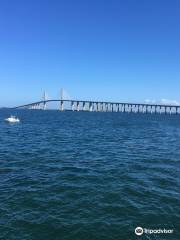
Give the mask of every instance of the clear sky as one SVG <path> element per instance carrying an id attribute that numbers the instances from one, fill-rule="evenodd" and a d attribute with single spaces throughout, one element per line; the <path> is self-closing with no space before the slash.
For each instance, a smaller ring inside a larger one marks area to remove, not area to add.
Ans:
<path id="1" fill-rule="evenodd" d="M 180 0 L 55 0 L 0 0 L 0 106 L 12 106 L 18 104 L 30 102 L 41 98 L 43 90 L 47 91 L 49 97 L 59 98 L 60 87 L 63 87 L 71 97 L 79 99 L 86 99 L 126 101 L 143 101 L 147 99 L 158 100 L 163 98 L 180 101 Z"/>

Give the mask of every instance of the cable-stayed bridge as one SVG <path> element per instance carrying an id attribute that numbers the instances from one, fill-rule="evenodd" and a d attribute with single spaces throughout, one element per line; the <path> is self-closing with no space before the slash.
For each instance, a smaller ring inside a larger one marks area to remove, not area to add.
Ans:
<path id="1" fill-rule="evenodd" d="M 64 99 L 63 92 L 63 90 L 61 90 L 61 95 L 59 99 L 47 99 L 47 95 L 45 91 L 42 100 L 14 107 L 17 109 L 39 109 L 44 110 L 48 109 L 48 105 L 51 103 L 58 103 L 58 108 L 60 111 L 64 111 L 68 110 L 73 111 L 79 111 L 100 112 L 112 112 L 143 113 L 157 113 L 162 114 L 160 113 L 169 114 L 180 114 L 180 105 L 163 104 L 141 103 L 119 102 L 100 101 L 84 100 L 68 99 Z"/>

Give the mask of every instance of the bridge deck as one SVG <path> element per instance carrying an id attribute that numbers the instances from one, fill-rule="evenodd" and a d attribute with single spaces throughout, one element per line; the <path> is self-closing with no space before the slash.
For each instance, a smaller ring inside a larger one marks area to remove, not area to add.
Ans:
<path id="1" fill-rule="evenodd" d="M 117 102 L 101 101 L 83 100 L 79 100 L 71 99 L 73 100 L 62 99 L 64 100 L 56 99 L 50 99 L 52 100 L 39 101 L 14 107 L 15 109 L 20 108 L 24 108 L 29 107 L 35 105 L 43 104 L 51 102 L 62 102 L 79 103 L 100 104 L 105 104 L 118 105 L 135 106 L 139 106 L 156 107 L 173 108 L 180 108 L 180 105 L 174 105 L 160 104 L 144 103 L 140 103 L 122 102 Z"/>

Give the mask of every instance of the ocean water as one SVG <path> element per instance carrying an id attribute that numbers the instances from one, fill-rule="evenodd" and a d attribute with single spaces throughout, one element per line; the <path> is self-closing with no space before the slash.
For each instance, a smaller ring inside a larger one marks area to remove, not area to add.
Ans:
<path id="1" fill-rule="evenodd" d="M 7 240 L 110 240 L 153 239 L 180 239 L 180 115 L 170 115 L 130 114 L 122 113 L 69 112 L 30 110 L 0 110 L 0 239 Z M 174 229 L 173 234 L 144 234 L 140 237 L 135 235 L 134 230 L 137 226 L 149 229 Z M 21 119 L 21 124 L 7 124 L 3 120 L 13 113 Z"/>

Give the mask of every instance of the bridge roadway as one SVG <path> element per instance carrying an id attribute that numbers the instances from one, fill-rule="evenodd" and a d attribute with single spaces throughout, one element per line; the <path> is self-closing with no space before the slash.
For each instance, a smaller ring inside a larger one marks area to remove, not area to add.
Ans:
<path id="1" fill-rule="evenodd" d="M 166 105 L 162 104 L 140 103 L 114 102 L 100 101 L 78 100 L 68 100 L 53 99 L 49 100 L 44 100 L 31 103 L 15 107 L 13 108 L 18 109 L 41 109 L 46 110 L 47 108 L 47 104 L 50 103 L 54 102 L 58 102 L 60 103 L 59 108 L 59 110 L 63 111 L 68 109 L 72 111 L 87 111 L 108 112 L 123 112 L 148 113 L 152 113 L 179 114 L 180 112 L 180 105 Z M 69 109 L 68 107 L 64 105 L 69 105 Z"/>

